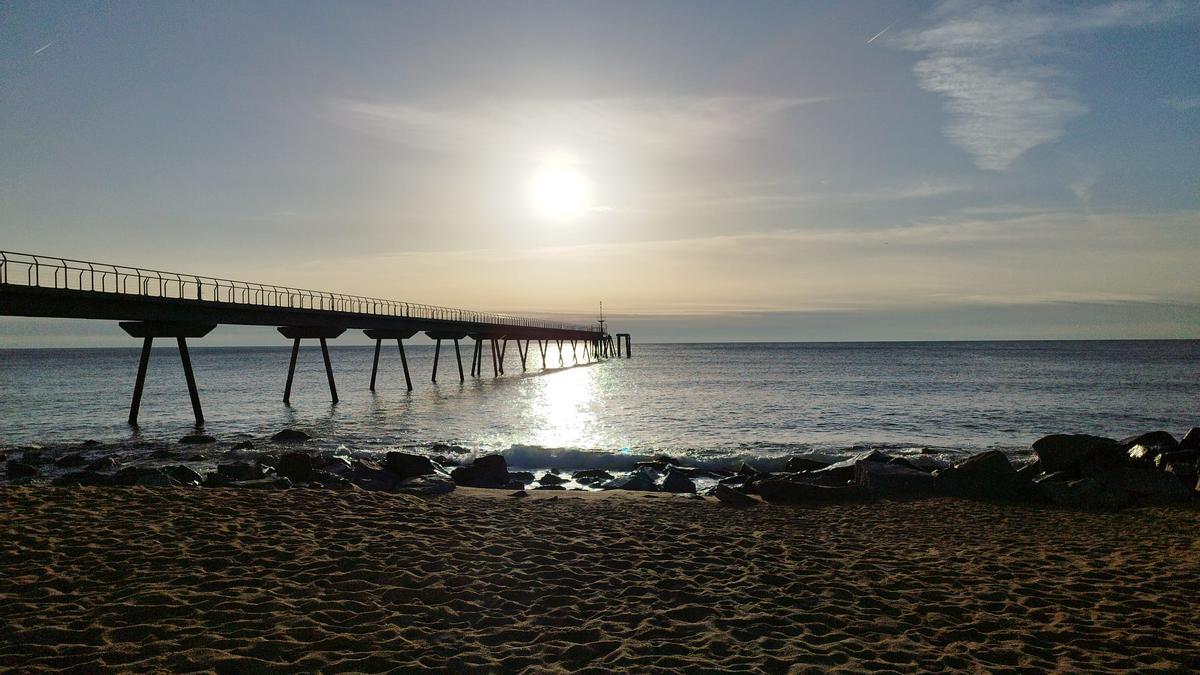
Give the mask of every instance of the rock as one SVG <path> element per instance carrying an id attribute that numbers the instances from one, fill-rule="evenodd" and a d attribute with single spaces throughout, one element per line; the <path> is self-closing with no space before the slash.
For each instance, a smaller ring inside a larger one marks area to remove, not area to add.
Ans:
<path id="1" fill-rule="evenodd" d="M 268 453 L 264 453 L 256 456 L 255 459 L 256 464 L 260 467 L 273 469 L 279 464 L 279 456 Z"/>
<path id="2" fill-rule="evenodd" d="M 153 459 L 172 459 L 176 454 L 169 448 L 158 448 L 149 455 Z"/>
<path id="3" fill-rule="evenodd" d="M 145 476 L 152 474 L 164 473 L 159 469 L 154 467 L 136 466 L 129 466 L 121 469 L 111 476 L 114 485 L 125 486 L 131 486 L 138 485 L 140 480 Z"/>
<path id="4" fill-rule="evenodd" d="M 254 449 L 254 444 L 248 440 L 237 442 L 232 448 L 234 450 L 245 450 Z"/>
<path id="5" fill-rule="evenodd" d="M 310 435 L 301 431 L 289 428 L 276 433 L 271 438 L 272 441 L 278 443 L 298 443 L 307 441 L 311 439 Z"/>
<path id="6" fill-rule="evenodd" d="M 216 467 L 218 474 L 233 481 L 247 481 L 263 479 L 264 475 L 261 466 L 240 462 L 239 463 L 221 464 Z"/>
<path id="7" fill-rule="evenodd" d="M 601 486 L 603 490 L 623 490 L 653 492 L 657 491 L 654 477 L 645 469 L 640 469 L 627 476 L 609 481 L 605 483 Z"/>
<path id="8" fill-rule="evenodd" d="M 757 490 L 764 500 L 774 503 L 825 502 L 843 502 L 860 501 L 867 497 L 866 491 L 856 485 L 823 485 L 819 480 L 797 477 L 791 479 L 771 478 L 758 482 Z M 887 465 L 880 462 L 868 462 L 872 464 Z"/>
<path id="9" fill-rule="evenodd" d="M 575 481 L 583 484 L 587 484 L 604 481 L 611 481 L 615 477 L 607 471 L 595 469 L 576 471 L 572 476 Z"/>
<path id="10" fill-rule="evenodd" d="M 88 439 L 81 442 L 79 446 L 86 448 L 96 447 L 101 445 L 101 442 L 93 439 Z"/>
<path id="11" fill-rule="evenodd" d="M 178 465 L 166 466 L 162 468 L 162 472 L 178 483 L 185 486 L 194 486 L 201 485 L 204 481 L 204 477 L 196 471 L 186 466 Z"/>
<path id="12" fill-rule="evenodd" d="M 1037 485 L 1044 498 L 1051 503 L 1062 507 L 1099 511 L 1110 511 L 1117 510 L 1127 501 L 1124 494 L 1108 489 L 1091 477 L 1063 482 L 1053 481 L 1040 481 Z"/>
<path id="13" fill-rule="evenodd" d="M 1075 469 L 1087 461 L 1109 461 L 1125 453 L 1119 443 L 1113 439 L 1080 434 L 1052 434 L 1035 441 L 1032 447 L 1044 472 Z"/>
<path id="14" fill-rule="evenodd" d="M 274 478 L 266 478 L 251 480 L 234 481 L 228 484 L 228 487 L 232 487 L 246 489 L 275 490 L 290 489 L 293 485 L 292 481 L 285 477 L 276 477 Z"/>
<path id="15" fill-rule="evenodd" d="M 1040 462 L 1035 459 L 1035 460 L 1028 462 L 1017 469 L 1017 475 L 1025 480 L 1033 480 L 1042 473 Z"/>
<path id="16" fill-rule="evenodd" d="M 1178 444 L 1177 450 L 1193 450 L 1200 451 L 1200 427 L 1192 427 Z"/>
<path id="17" fill-rule="evenodd" d="M 529 497 L 528 493 L 523 489 L 514 492 L 508 495 L 510 497 L 516 498 L 520 498 Z"/>
<path id="18" fill-rule="evenodd" d="M 829 465 L 811 473 L 823 475 L 830 479 L 840 482 L 848 482 L 854 480 L 855 466 L 860 462 L 889 462 L 891 457 L 877 451 L 864 452 L 847 459 Z"/>
<path id="19" fill-rule="evenodd" d="M 904 498 L 914 498 L 930 496 L 937 492 L 937 482 L 933 475 L 917 468 L 893 462 L 886 463 L 878 462 L 859 462 L 855 468 L 855 483 L 873 497 Z"/>
<path id="20" fill-rule="evenodd" d="M 553 490 L 564 491 L 567 489 L 563 486 L 558 484 L 551 484 L 549 485 L 540 485 L 532 489 L 535 490 Z"/>
<path id="21" fill-rule="evenodd" d="M 456 487 L 455 481 L 450 479 L 432 475 L 422 475 L 405 479 L 396 484 L 392 491 L 404 494 L 420 496 L 432 496 L 444 494 L 454 491 Z"/>
<path id="22" fill-rule="evenodd" d="M 815 471 L 829 466 L 831 462 L 805 456 L 791 456 L 788 460 L 785 466 L 785 471 L 791 473 L 796 473 L 806 471 Z"/>
<path id="23" fill-rule="evenodd" d="M 178 442 L 182 444 L 208 444 L 216 442 L 216 438 L 210 435 L 200 434 L 190 434 L 180 438 Z"/>
<path id="24" fill-rule="evenodd" d="M 317 469 L 313 469 L 310 475 L 310 480 L 316 485 L 322 488 L 337 490 L 341 491 L 348 490 L 353 490 L 357 488 L 349 479 L 340 475 L 323 470 Z"/>
<path id="25" fill-rule="evenodd" d="M 1130 459 L 1139 462 L 1153 463 L 1159 455 L 1177 450 L 1179 443 L 1166 431 L 1154 431 L 1145 434 L 1124 439 L 1120 442 Z"/>
<path id="26" fill-rule="evenodd" d="M 1200 471 L 1196 463 L 1168 463 L 1162 469 L 1166 474 L 1174 476 L 1179 482 L 1189 489 L 1197 483 L 1197 478 Z"/>
<path id="27" fill-rule="evenodd" d="M 350 459 L 344 456 L 331 456 L 323 459 L 321 463 L 321 468 L 326 471 L 341 476 L 346 476 L 352 472 L 352 463 Z"/>
<path id="28" fill-rule="evenodd" d="M 178 484 L 169 476 L 160 470 L 145 471 L 137 480 L 135 484 L 139 486 L 150 487 L 170 487 Z"/>
<path id="29" fill-rule="evenodd" d="M 1078 472 L 1070 471 L 1056 471 L 1058 472 L 1042 473 L 1034 479 L 1034 483 L 1055 482 L 1063 483 L 1081 479 Z"/>
<path id="30" fill-rule="evenodd" d="M 425 475 L 435 474 L 436 470 L 430 458 L 424 456 L 395 451 L 387 452 L 383 467 L 402 479 Z"/>
<path id="31" fill-rule="evenodd" d="M 537 480 L 541 486 L 560 486 L 568 481 L 568 480 L 552 473 L 546 473 Z"/>
<path id="32" fill-rule="evenodd" d="M 93 471 L 84 470 L 69 473 L 54 479 L 51 483 L 56 486 L 110 486 L 114 485 L 113 477 Z"/>
<path id="33" fill-rule="evenodd" d="M 110 456 L 106 456 L 97 459 L 88 464 L 87 469 L 92 471 L 101 472 L 109 472 L 117 470 L 120 466 L 120 462 L 114 457 Z"/>
<path id="34" fill-rule="evenodd" d="M 55 466 L 62 468 L 74 468 L 84 466 L 87 462 L 85 458 L 79 454 L 70 454 L 58 458 L 54 460 Z"/>
<path id="35" fill-rule="evenodd" d="M 1037 493 L 1031 489 L 1031 484 L 1019 477 L 1007 456 L 999 450 L 992 450 L 974 455 L 954 466 L 935 473 L 939 490 L 950 495 L 972 499 L 991 499 L 1014 500 L 1027 499 Z"/>
<path id="36" fill-rule="evenodd" d="M 451 444 L 435 443 L 429 447 L 430 453 L 435 453 L 440 455 L 447 454 L 465 455 L 471 452 L 468 448 Z M 446 465 L 454 462 L 439 462 L 441 464 Z"/>
<path id="37" fill-rule="evenodd" d="M 368 460 L 355 459 L 351 463 L 351 472 L 346 477 L 358 486 L 371 491 L 390 491 L 398 481 L 398 477 L 382 468 L 379 464 Z"/>
<path id="38" fill-rule="evenodd" d="M 202 486 L 206 488 L 228 487 L 234 483 L 234 479 L 216 472 L 210 472 L 205 474 Z"/>
<path id="39" fill-rule="evenodd" d="M 696 487 L 694 482 L 681 472 L 673 469 L 668 471 L 662 483 L 662 490 L 666 492 L 678 494 L 689 493 L 696 493 Z"/>
<path id="40" fill-rule="evenodd" d="M 207 456 L 203 454 L 197 453 L 187 456 L 184 461 L 198 462 L 207 460 Z"/>
<path id="41" fill-rule="evenodd" d="M 290 479 L 295 483 L 307 482 L 312 480 L 313 468 L 312 458 L 308 454 L 300 452 L 290 452 L 282 455 L 275 466 L 275 472 L 279 475 Z"/>
<path id="42" fill-rule="evenodd" d="M 451 472 L 451 476 L 456 484 L 464 486 L 488 488 L 500 488 L 509 484 L 509 479 L 506 460 L 502 455 L 488 455 L 477 459 L 469 466 L 458 467 Z"/>
<path id="43" fill-rule="evenodd" d="M 1085 477 L 1091 477 L 1108 490 L 1123 492 L 1128 495 L 1133 502 L 1151 504 L 1175 502 L 1190 498 L 1190 491 L 1176 477 L 1146 466 L 1115 466 L 1094 464 L 1085 466 L 1082 470 Z"/>
<path id="44" fill-rule="evenodd" d="M 510 480 L 519 480 L 525 483 L 529 483 L 534 482 L 536 476 L 532 472 L 524 471 L 520 471 L 518 472 L 509 472 L 509 476 Z"/>
<path id="45" fill-rule="evenodd" d="M 725 485 L 718 485 L 713 493 L 721 503 L 736 508 L 744 508 L 758 505 L 760 502 L 754 498 L 746 494 Z"/>
<path id="46" fill-rule="evenodd" d="M 7 478 L 10 480 L 18 478 L 34 477 L 39 475 L 39 471 L 33 466 L 24 462 L 13 460 L 8 460 L 6 464 Z"/>

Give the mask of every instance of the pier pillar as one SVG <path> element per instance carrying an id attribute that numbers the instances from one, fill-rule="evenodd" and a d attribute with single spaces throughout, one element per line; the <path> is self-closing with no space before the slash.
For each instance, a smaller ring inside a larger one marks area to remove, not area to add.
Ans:
<path id="1" fill-rule="evenodd" d="M 285 405 L 290 405 L 290 396 L 301 339 L 318 339 L 321 347 L 324 364 L 330 391 L 332 403 L 336 404 L 339 400 L 337 393 L 331 361 L 328 350 L 327 340 L 338 337 L 347 329 L 339 327 L 317 326 L 289 326 L 276 328 L 285 338 L 293 339 L 293 345 L 285 387 L 284 400 Z"/>
<path id="2" fill-rule="evenodd" d="M 455 351 L 460 377 L 460 382 L 464 381 L 461 359 L 461 354 L 458 341 L 468 336 L 465 331 L 444 331 L 425 331 L 426 336 L 436 341 L 434 362 L 432 376 L 432 381 L 436 383 L 436 379 L 440 356 L 441 342 L 444 340 L 452 340 L 454 343 Z"/>
<path id="3" fill-rule="evenodd" d="M 197 428 L 203 426 L 204 418 L 192 365 L 186 342 L 187 337 L 202 338 L 215 328 L 215 324 L 201 324 L 189 322 L 158 321 L 146 322 L 119 322 L 120 327 L 130 336 L 143 338 L 143 342 L 128 421 L 130 425 L 137 427 L 139 411 L 154 337 L 172 337 L 176 338 L 189 395 Z"/>
<path id="4" fill-rule="evenodd" d="M 371 386 L 371 391 L 375 391 L 376 376 L 382 341 L 396 339 L 404 374 L 406 387 L 411 392 L 413 388 L 405 351 L 402 340 L 410 338 L 417 333 L 417 329 L 405 330 L 368 329 L 363 331 L 367 337 L 376 341 L 376 346 L 372 371 Z"/>
<path id="5" fill-rule="evenodd" d="M 542 364 L 542 370 L 546 369 L 546 355 L 548 344 L 542 340 L 538 340 L 539 349 L 541 354 Z"/>
<path id="6" fill-rule="evenodd" d="M 520 354 L 521 358 L 521 362 L 522 372 L 527 372 L 527 365 L 526 365 L 529 348 L 529 340 L 527 339 L 524 344 L 524 348 L 522 349 L 520 344 L 518 341 L 518 347 Z"/>
<path id="7" fill-rule="evenodd" d="M 455 352 L 457 362 L 458 370 L 460 377 L 460 383 L 465 381 L 463 366 L 461 360 L 461 356 L 458 339 L 454 339 L 453 342 L 454 342 Z"/>
<path id="8" fill-rule="evenodd" d="M 441 339 L 436 339 L 435 351 L 435 355 L 432 372 L 431 381 L 436 384 L 436 378 L 440 354 Z"/>
<path id="9" fill-rule="evenodd" d="M 498 346 L 495 337 L 490 340 L 491 353 L 494 377 L 499 377 L 499 371 L 497 357 Z"/>
<path id="10" fill-rule="evenodd" d="M 499 359 L 499 372 L 501 375 L 505 374 L 505 362 L 506 350 L 508 342 L 508 338 L 506 337 L 502 339 L 500 344 Z"/>
<path id="11" fill-rule="evenodd" d="M 558 351 L 560 366 L 564 366 L 565 365 L 563 353 L 563 340 L 557 340 Z"/>
<path id="12" fill-rule="evenodd" d="M 377 373 L 382 341 L 382 339 L 375 339 L 375 346 L 372 370 L 369 390 L 373 392 L 375 391 Z"/>

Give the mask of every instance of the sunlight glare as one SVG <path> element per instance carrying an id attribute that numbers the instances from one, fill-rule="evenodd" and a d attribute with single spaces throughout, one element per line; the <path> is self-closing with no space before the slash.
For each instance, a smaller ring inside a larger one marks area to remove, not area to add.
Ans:
<path id="1" fill-rule="evenodd" d="M 590 185 L 585 175 L 565 161 L 546 161 L 539 167 L 530 184 L 530 198 L 535 211 L 541 217 L 549 221 L 562 222 L 576 220 L 589 210 L 591 194 Z"/>

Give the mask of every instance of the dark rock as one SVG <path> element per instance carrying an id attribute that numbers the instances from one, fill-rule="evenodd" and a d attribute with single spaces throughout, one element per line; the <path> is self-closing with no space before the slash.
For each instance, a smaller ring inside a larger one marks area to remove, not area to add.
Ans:
<path id="1" fill-rule="evenodd" d="M 1200 461 L 1200 449 L 1182 449 L 1164 453 L 1157 456 L 1154 463 L 1157 468 L 1164 469 L 1168 465 L 1194 463 Z"/>
<path id="2" fill-rule="evenodd" d="M 260 467 L 274 469 L 279 463 L 280 459 L 278 455 L 267 453 L 256 455 L 255 460 L 256 464 Z"/>
<path id="3" fill-rule="evenodd" d="M 377 463 L 367 460 L 354 459 L 351 464 L 351 471 L 347 477 L 358 486 L 371 491 L 384 491 L 391 490 L 398 481 L 397 476 L 385 470 Z"/>
<path id="4" fill-rule="evenodd" d="M 405 479 L 396 484 L 392 491 L 404 494 L 420 496 L 432 496 L 444 494 L 454 491 L 456 487 L 455 481 L 450 479 L 432 475 L 422 475 Z"/>
<path id="5" fill-rule="evenodd" d="M 568 481 L 568 480 L 552 473 L 546 473 L 538 479 L 539 484 L 543 486 L 560 486 Z"/>
<path id="6" fill-rule="evenodd" d="M 1124 451 L 1119 443 L 1113 439 L 1080 434 L 1052 434 L 1035 441 L 1032 447 L 1044 472 L 1076 469 L 1084 463 L 1095 461 L 1114 461 L 1116 457 L 1123 455 Z"/>
<path id="7" fill-rule="evenodd" d="M 1034 483 L 1057 482 L 1062 483 L 1074 481 L 1080 479 L 1078 472 L 1070 471 L 1058 471 L 1041 474 L 1034 479 Z"/>
<path id="8" fill-rule="evenodd" d="M 516 498 L 520 498 L 529 497 L 528 493 L 523 489 L 514 492 L 508 495 L 510 497 Z"/>
<path id="9" fill-rule="evenodd" d="M 301 431 L 293 429 L 284 429 L 272 436 L 271 441 L 278 443 L 298 443 L 307 441 L 311 439 L 310 435 Z"/>
<path id="10" fill-rule="evenodd" d="M 667 472 L 662 484 L 662 490 L 666 492 L 678 494 L 687 493 L 696 493 L 696 487 L 694 482 L 681 472 L 673 469 Z"/>
<path id="11" fill-rule="evenodd" d="M 929 496 L 936 493 L 937 483 L 935 477 L 920 469 L 893 462 L 859 462 L 855 469 L 855 483 L 873 497 L 904 498 L 912 498 Z"/>
<path id="12" fill-rule="evenodd" d="M 201 485 L 206 488 L 228 487 L 234 483 L 234 479 L 216 472 L 210 472 L 205 474 L 204 480 Z"/>
<path id="13" fill-rule="evenodd" d="M 248 440 L 237 442 L 232 448 L 234 450 L 243 450 L 254 449 L 254 443 Z"/>
<path id="14" fill-rule="evenodd" d="M 383 466 L 387 470 L 403 479 L 419 476 L 435 474 L 436 470 L 430 458 L 424 456 L 395 451 L 387 453 Z"/>
<path id="15" fill-rule="evenodd" d="M 201 461 L 205 461 L 208 457 L 204 454 L 196 453 L 189 456 L 185 458 L 185 461 L 197 462 Z"/>
<path id="16" fill-rule="evenodd" d="M 228 487 L 247 489 L 274 490 L 288 489 L 294 486 L 291 480 L 285 477 L 276 477 L 251 480 L 234 481 L 228 484 Z"/>
<path id="17" fill-rule="evenodd" d="M 854 480 L 855 466 L 860 462 L 888 462 L 893 458 L 878 451 L 872 450 L 838 462 L 812 472 L 816 474 L 820 474 L 839 482 L 848 482 Z"/>
<path id="18" fill-rule="evenodd" d="M 264 475 L 261 466 L 240 462 L 239 463 L 223 464 L 217 466 L 217 473 L 222 476 L 234 481 L 247 481 L 263 479 Z"/>
<path id="19" fill-rule="evenodd" d="M 429 447 L 430 453 L 443 454 L 454 454 L 458 455 L 469 454 L 471 451 L 467 448 L 458 445 L 439 443 L 435 443 Z M 450 464 L 454 462 L 438 462 L 444 465 Z"/>
<path id="20" fill-rule="evenodd" d="M 29 465 L 34 466 L 46 463 L 48 461 L 42 449 L 38 448 L 28 448 L 23 450 L 21 462 Z"/>
<path id="21" fill-rule="evenodd" d="M 326 471 L 341 476 L 349 475 L 352 471 L 352 463 L 350 459 L 344 456 L 332 456 L 324 458 L 321 462 L 321 468 Z"/>
<path id="22" fill-rule="evenodd" d="M 835 486 L 823 485 L 817 480 L 797 476 L 792 479 L 772 478 L 758 482 L 758 492 L 766 501 L 774 503 L 829 502 L 847 502 L 863 500 L 868 496 L 864 489 L 857 485 L 839 485 Z M 879 462 L 868 462 L 874 464 L 887 465 Z"/>
<path id="23" fill-rule="evenodd" d="M 89 439 L 81 442 L 80 445 L 81 447 L 88 448 L 99 446 L 101 445 L 101 442 L 93 439 Z"/>
<path id="24" fill-rule="evenodd" d="M 788 459 L 784 470 L 790 473 L 795 473 L 805 471 L 812 471 L 824 468 L 832 463 L 830 462 L 815 458 L 806 456 L 793 456 Z"/>
<path id="25" fill-rule="evenodd" d="M 1192 427 L 1180 441 L 1176 450 L 1195 450 L 1200 451 L 1200 427 Z"/>
<path id="26" fill-rule="evenodd" d="M 721 503 L 730 506 L 737 508 L 744 508 L 758 505 L 760 502 L 754 498 L 746 494 L 725 485 L 718 485 L 713 493 Z"/>
<path id="27" fill-rule="evenodd" d="M 1182 484 L 1189 489 L 1197 483 L 1197 478 L 1200 471 L 1196 463 L 1184 463 L 1167 463 L 1162 469 L 1166 474 L 1174 476 Z"/>
<path id="28" fill-rule="evenodd" d="M 164 466 L 161 471 L 180 484 L 186 486 L 202 485 L 204 477 L 196 471 L 186 466 L 178 465 L 172 466 Z"/>
<path id="29" fill-rule="evenodd" d="M 1018 469 L 1016 474 L 1024 480 L 1033 480 L 1043 472 L 1040 463 L 1036 459 L 1025 464 Z"/>
<path id="30" fill-rule="evenodd" d="M 1082 470 L 1085 476 L 1093 479 L 1108 490 L 1123 492 L 1135 502 L 1153 504 L 1180 501 L 1190 497 L 1190 491 L 1176 477 L 1146 466 L 1113 466 L 1098 464 L 1086 465 Z"/>
<path id="31" fill-rule="evenodd" d="M 176 454 L 169 448 L 160 448 L 153 451 L 149 456 L 153 459 L 172 459 Z"/>
<path id="32" fill-rule="evenodd" d="M 536 476 L 532 472 L 524 471 L 518 472 L 509 472 L 509 476 L 510 480 L 519 480 L 525 483 L 529 483 L 534 482 Z"/>
<path id="33" fill-rule="evenodd" d="M 6 464 L 7 478 L 12 479 L 38 476 L 39 472 L 34 466 L 17 460 L 8 460 Z"/>
<path id="34" fill-rule="evenodd" d="M 119 468 L 120 462 L 114 457 L 110 456 L 106 456 L 97 459 L 88 464 L 87 469 L 91 471 L 102 472 L 109 472 L 114 471 Z"/>
<path id="35" fill-rule="evenodd" d="M 738 467 L 737 475 L 745 477 L 750 477 L 758 475 L 764 472 L 760 472 L 757 468 L 746 462 L 744 462 Z"/>
<path id="36" fill-rule="evenodd" d="M 1093 478 L 1084 478 L 1065 482 L 1053 481 L 1039 481 L 1038 487 L 1043 497 L 1051 503 L 1062 507 L 1099 511 L 1111 511 L 1119 509 L 1127 500 L 1124 494 L 1107 488 Z"/>
<path id="37" fill-rule="evenodd" d="M 159 470 L 151 470 L 143 473 L 137 478 L 136 485 L 146 487 L 170 487 L 174 485 L 178 485 L 169 475 Z"/>
<path id="38" fill-rule="evenodd" d="M 58 458 L 54 460 L 55 466 L 62 468 L 75 468 L 83 466 L 87 463 L 86 459 L 80 454 L 70 454 Z"/>
<path id="39" fill-rule="evenodd" d="M 208 444 L 216 442 L 216 438 L 210 435 L 200 434 L 190 434 L 180 438 L 178 442 L 182 444 Z"/>
<path id="40" fill-rule="evenodd" d="M 626 490 L 635 491 L 656 492 L 657 488 L 654 477 L 645 469 L 640 469 L 627 476 L 609 481 L 602 485 L 602 489 L 607 490 Z"/>
<path id="41" fill-rule="evenodd" d="M 295 483 L 312 481 L 313 467 L 312 457 L 305 453 L 299 452 L 289 452 L 281 456 L 275 467 L 275 472 L 279 475 L 290 479 Z"/>
<path id="42" fill-rule="evenodd" d="M 576 471 L 573 475 L 573 479 L 577 482 L 584 484 L 613 480 L 614 476 L 607 471 L 596 469 Z"/>
<path id="43" fill-rule="evenodd" d="M 1158 456 L 1178 449 L 1178 442 L 1166 431 L 1154 431 L 1125 439 L 1120 442 L 1130 459 L 1139 462 L 1153 463 Z"/>
<path id="44" fill-rule="evenodd" d="M 341 491 L 348 490 L 354 490 L 356 487 L 349 479 L 340 475 L 323 470 L 317 469 L 313 469 L 310 476 L 312 482 L 322 488 L 337 490 Z"/>
<path id="45" fill-rule="evenodd" d="M 114 485 L 113 477 L 93 471 L 84 470 L 68 473 L 53 480 L 52 484 L 56 486 L 110 486 Z"/>
<path id="46" fill-rule="evenodd" d="M 543 484 L 532 489 L 536 490 L 552 490 L 565 491 L 566 489 L 563 485 L 557 484 Z"/>
<path id="47" fill-rule="evenodd" d="M 1008 457 L 1000 450 L 992 450 L 972 456 L 957 465 L 934 473 L 938 480 L 938 489 L 950 495 L 972 499 L 1024 500 L 1037 495 L 1030 483 L 1018 476 Z"/>
<path id="48" fill-rule="evenodd" d="M 131 486 L 138 485 L 140 480 L 145 476 L 150 474 L 163 473 L 159 468 L 139 466 L 124 467 L 111 476 L 114 485 L 125 486 Z"/>
<path id="49" fill-rule="evenodd" d="M 477 459 L 469 466 L 458 467 L 451 472 L 451 476 L 456 484 L 469 487 L 500 488 L 509 484 L 509 479 L 506 460 L 502 455 L 488 455 Z"/>

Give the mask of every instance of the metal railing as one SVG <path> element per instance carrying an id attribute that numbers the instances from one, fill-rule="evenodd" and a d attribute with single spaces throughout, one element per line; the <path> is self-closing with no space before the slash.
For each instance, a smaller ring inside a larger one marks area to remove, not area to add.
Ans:
<path id="1" fill-rule="evenodd" d="M 0 284 L 107 293 L 263 307 L 325 311 L 476 324 L 492 324 L 546 329 L 596 332 L 597 328 L 551 321 L 347 294 L 334 293 L 115 265 L 29 254 L 0 251 Z"/>

